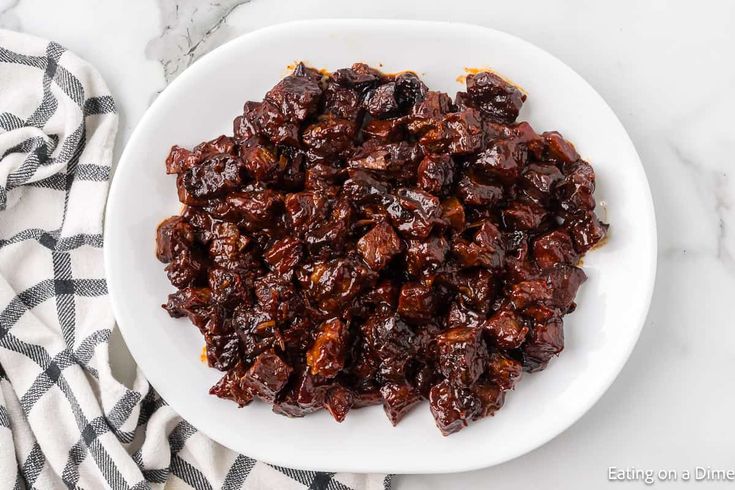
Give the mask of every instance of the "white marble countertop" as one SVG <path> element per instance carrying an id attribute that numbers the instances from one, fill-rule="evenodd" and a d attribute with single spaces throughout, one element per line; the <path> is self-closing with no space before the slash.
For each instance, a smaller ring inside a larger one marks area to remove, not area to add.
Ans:
<path id="1" fill-rule="evenodd" d="M 195 59 L 230 38 L 274 22 L 317 17 L 368 17 L 432 19 L 470 22 L 497 28 L 525 38 L 557 56 L 586 78 L 615 110 L 634 141 L 648 174 L 657 212 L 659 241 L 658 279 L 648 320 L 633 355 L 612 387 L 595 407 L 569 430 L 536 451 L 503 465 L 459 475 L 395 477 L 395 488 L 598 488 L 608 481 L 608 467 L 687 470 L 697 466 L 735 470 L 735 325 L 728 309 L 735 296 L 735 184 L 731 173 L 735 143 L 735 61 L 735 4 L 726 0 L 705 2 L 678 1 L 550 2 L 543 0 L 508 2 L 401 0 L 372 0 L 361 3 L 294 0 L 155 0 L 72 0 L 52 2 L 45 0 L 0 0 L 0 26 L 56 40 L 97 66 L 116 97 L 122 118 L 118 152 L 154 96 Z M 129 371 L 132 366 L 121 346 L 115 351 L 116 364 Z M 735 482 L 715 484 L 697 483 L 700 487 L 735 487 Z M 687 485 L 680 481 L 669 486 L 657 481 L 655 487 Z M 622 488 L 643 486 L 631 482 Z"/>

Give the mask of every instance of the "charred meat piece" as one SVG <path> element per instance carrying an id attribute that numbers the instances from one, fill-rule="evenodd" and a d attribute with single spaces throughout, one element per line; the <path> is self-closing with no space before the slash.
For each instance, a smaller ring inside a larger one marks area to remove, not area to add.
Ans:
<path id="1" fill-rule="evenodd" d="M 326 378 L 334 378 L 344 366 L 346 354 L 348 349 L 347 341 L 348 337 L 348 333 L 347 328 L 343 322 L 337 318 L 334 318 L 325 322 L 320 326 L 313 345 L 306 353 L 306 363 L 309 368 L 312 375 L 317 375 Z"/>
<path id="2" fill-rule="evenodd" d="M 355 401 L 355 395 L 351 390 L 340 385 L 336 385 L 327 392 L 325 398 L 324 407 L 333 417 L 338 422 L 342 422 L 353 405 Z"/>
<path id="3" fill-rule="evenodd" d="M 513 389 L 518 380 L 521 376 L 523 370 L 523 366 L 521 362 L 513 358 L 500 353 L 501 352 L 495 352 L 490 355 L 487 369 L 488 373 L 488 378 L 495 384 L 503 390 L 508 390 Z"/>
<path id="4" fill-rule="evenodd" d="M 387 210 L 392 223 L 404 237 L 425 239 L 431 232 L 434 225 L 443 225 L 445 221 L 441 219 L 442 212 L 439 200 L 432 195 L 416 189 L 401 188 L 396 191 L 395 198 L 390 200 Z"/>
<path id="5" fill-rule="evenodd" d="M 301 243 L 298 239 L 291 237 L 285 237 L 274 242 L 264 254 L 264 260 L 274 271 L 282 275 L 292 271 L 301 260 L 303 256 L 303 247 Z"/>
<path id="6" fill-rule="evenodd" d="M 255 360 L 244 376 L 244 382 L 251 393 L 265 401 L 273 403 L 278 392 L 285 386 L 293 369 L 288 365 L 272 350 L 261 353 Z"/>
<path id="7" fill-rule="evenodd" d="M 551 358 L 563 351 L 564 341 L 563 324 L 561 318 L 555 316 L 545 321 L 536 323 L 529 334 L 529 338 L 526 343 L 522 346 L 523 366 L 524 370 L 531 372 L 542 370 L 546 367 Z"/>
<path id="8" fill-rule="evenodd" d="M 437 426 L 443 435 L 447 436 L 464 428 L 479 413 L 482 408 L 481 402 L 469 388 L 453 386 L 449 381 L 445 380 L 431 387 L 429 401 L 431 411 Z"/>
<path id="9" fill-rule="evenodd" d="M 454 180 L 454 163 L 451 157 L 445 153 L 438 155 L 426 155 L 419 165 L 417 172 L 417 183 L 420 188 L 429 193 L 437 196 L 446 195 L 449 191 Z"/>
<path id="10" fill-rule="evenodd" d="M 524 341 L 529 331 L 528 327 L 524 325 L 523 320 L 512 310 L 508 309 L 504 309 L 496 312 L 484 323 L 483 327 L 494 345 L 503 350 L 511 350 L 520 347 Z"/>
<path id="11" fill-rule="evenodd" d="M 156 245 L 156 255 L 159 260 L 164 263 L 170 262 L 177 254 L 190 249 L 194 241 L 194 229 L 182 216 L 173 216 L 163 221 L 157 228 Z"/>
<path id="12" fill-rule="evenodd" d="M 326 312 L 337 312 L 352 300 L 361 292 L 372 286 L 376 279 L 376 274 L 355 260 L 345 259 L 336 259 L 331 261 L 311 264 L 300 271 L 299 280 L 305 292 L 319 308 Z"/>
<path id="13" fill-rule="evenodd" d="M 386 383 L 380 391 L 383 401 L 384 410 L 389 419 L 394 427 L 421 399 L 421 395 L 415 388 L 408 384 Z"/>
<path id="14" fill-rule="evenodd" d="M 210 198 L 234 190 L 240 185 L 241 181 L 240 170 L 242 166 L 242 162 L 236 157 L 226 154 L 220 154 L 208 158 L 198 165 L 191 168 L 182 174 L 183 182 L 184 187 L 189 194 L 195 198 Z"/>
<path id="15" fill-rule="evenodd" d="M 534 240 L 533 247 L 533 253 L 536 263 L 543 269 L 549 268 L 559 263 L 573 264 L 577 262 L 578 255 L 574 249 L 572 241 L 568 233 L 561 229 L 558 229 L 540 236 Z"/>
<path id="16" fill-rule="evenodd" d="M 438 356 L 438 367 L 443 376 L 453 384 L 459 386 L 471 386 L 480 376 L 484 371 L 488 355 L 482 336 L 482 329 L 468 327 L 455 327 L 443 332 L 436 337 Z"/>
<path id="17" fill-rule="evenodd" d="M 324 159 L 337 156 L 344 152 L 352 146 L 356 130 L 354 122 L 345 119 L 333 118 L 326 118 L 306 127 L 303 132 L 302 137 L 303 142 L 309 153 L 316 159 Z"/>
<path id="18" fill-rule="evenodd" d="M 431 235 L 424 240 L 418 239 L 413 239 L 407 240 L 408 246 L 406 256 L 406 269 L 408 273 L 417 278 L 422 275 L 435 273 L 444 262 L 449 249 L 449 242 L 441 235 Z"/>
<path id="19" fill-rule="evenodd" d="M 480 407 L 475 415 L 474 414 L 473 420 L 491 416 L 504 405 L 505 395 L 503 390 L 499 385 L 492 383 L 487 383 L 479 382 L 473 388 L 473 393 L 478 400 Z"/>
<path id="20" fill-rule="evenodd" d="M 322 91 L 318 82 L 312 78 L 295 75 L 291 75 L 284 78 L 265 95 L 265 100 L 273 104 L 280 109 L 280 112 L 291 121 L 302 121 L 317 110 Z"/>
<path id="21" fill-rule="evenodd" d="M 488 72 L 482 72 L 477 74 L 471 74 L 467 76 L 467 92 L 474 106 L 478 107 L 486 116 L 495 121 L 508 124 L 516 120 L 526 96 L 517 88 L 504 80 L 496 74 Z"/>
<path id="22" fill-rule="evenodd" d="M 383 222 L 376 225 L 357 242 L 357 250 L 371 269 L 375 271 L 379 271 L 385 267 L 393 257 L 400 253 L 403 249 L 403 244 L 390 224 Z"/>
<path id="23" fill-rule="evenodd" d="M 429 321 L 434 317 L 436 308 L 436 301 L 433 292 L 433 288 L 429 285 L 421 283 L 405 283 L 400 292 L 397 310 L 401 317 L 407 321 L 420 323 Z"/>

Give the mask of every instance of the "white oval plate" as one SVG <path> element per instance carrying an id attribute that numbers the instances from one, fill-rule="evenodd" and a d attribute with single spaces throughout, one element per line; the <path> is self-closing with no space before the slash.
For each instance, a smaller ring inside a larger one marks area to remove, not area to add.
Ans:
<path id="1" fill-rule="evenodd" d="M 114 177 L 107 207 L 105 235 L 105 259 L 114 313 L 131 352 L 150 382 L 178 413 L 215 440 L 248 456 L 287 467 L 335 471 L 411 473 L 455 472 L 494 465 L 526 453 L 555 437 L 582 416 L 608 388 L 629 356 L 645 319 L 654 282 L 656 259 L 656 228 L 651 196 L 642 166 L 626 131 L 600 96 L 574 71 L 541 49 L 510 35 L 482 27 L 451 23 L 381 20 L 318 20 L 277 25 L 242 36 L 211 52 L 178 77 L 153 103 L 130 138 Z M 464 87 L 455 80 L 468 67 L 490 67 L 523 87 L 530 94 L 519 119 L 529 120 L 537 131 L 558 130 L 574 142 L 581 155 L 595 166 L 598 184 L 597 197 L 606 207 L 597 211 L 612 225 L 608 243 L 585 258 L 584 268 L 589 278 L 577 297 L 579 308 L 565 319 L 566 349 L 545 371 L 525 377 L 495 417 L 484 419 L 449 437 L 440 436 L 426 404 L 417 407 L 395 428 L 391 426 L 380 406 L 352 411 L 341 425 L 323 411 L 297 420 L 274 414 L 265 403 L 255 403 L 243 409 L 206 393 L 222 374 L 199 361 L 203 338 L 185 319 L 172 320 L 160 306 L 172 290 L 154 253 L 154 233 L 158 222 L 180 210 L 173 177 L 164 174 L 164 161 L 171 144 L 190 146 L 223 133 L 231 134 L 231 120 L 240 113 L 244 100 L 259 100 L 285 73 L 286 65 L 302 59 L 319 68 L 336 69 L 360 60 L 390 72 L 412 69 L 433 89 L 454 93 Z"/>

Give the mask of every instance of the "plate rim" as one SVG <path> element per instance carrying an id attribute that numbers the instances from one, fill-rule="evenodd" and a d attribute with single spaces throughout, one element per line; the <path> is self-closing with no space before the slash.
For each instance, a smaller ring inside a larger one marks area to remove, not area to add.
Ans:
<path id="1" fill-rule="evenodd" d="M 194 62 L 160 92 L 134 127 L 115 166 L 105 206 L 104 218 L 103 243 L 107 242 L 111 210 L 120 198 L 120 179 L 115 179 L 118 170 L 124 166 L 132 147 L 140 137 L 141 129 L 152 115 L 162 97 L 183 82 L 205 60 L 258 36 L 298 27 L 313 25 L 343 27 L 353 25 L 372 27 L 389 24 L 409 28 L 421 26 L 434 26 L 438 28 L 459 28 L 490 32 L 497 36 L 504 37 L 555 61 L 573 77 L 589 88 L 619 128 L 641 173 L 645 192 L 645 215 L 650 218 L 649 248 L 645 253 L 649 266 L 646 276 L 645 295 L 636 319 L 635 332 L 631 334 L 623 355 L 620 355 L 606 378 L 596 385 L 595 393 L 576 409 L 574 415 L 569 417 L 524 448 L 487 462 L 475 462 L 468 464 L 445 467 L 423 466 L 419 463 L 398 471 L 403 474 L 429 473 L 450 473 L 474 470 L 489 467 L 509 461 L 535 450 L 549 442 L 578 422 L 600 399 L 608 390 L 619 375 L 637 344 L 649 313 L 656 280 L 658 252 L 657 247 L 658 238 L 655 208 L 651 190 L 644 166 L 630 136 L 615 112 L 593 86 L 566 63 L 544 49 L 522 38 L 495 28 L 464 22 L 402 19 L 366 18 L 317 18 L 272 24 L 240 35 L 217 47 Z M 123 291 L 116 293 L 111 266 L 113 260 L 108 247 L 103 247 L 104 264 L 110 302 L 116 324 L 136 364 L 152 387 L 164 398 L 159 380 L 154 380 L 149 377 L 136 354 L 129 341 L 130 334 L 119 320 L 121 308 L 117 301 Z M 304 470 L 368 473 L 396 472 L 395 468 L 383 469 L 353 461 L 348 464 L 325 464 L 304 466 L 262 457 L 259 451 L 248 450 L 249 456 L 259 460 Z M 190 422 L 198 430 L 213 440 L 239 453 L 238 449 L 232 448 L 195 424 Z M 182 415 L 182 419 L 189 420 Z"/>

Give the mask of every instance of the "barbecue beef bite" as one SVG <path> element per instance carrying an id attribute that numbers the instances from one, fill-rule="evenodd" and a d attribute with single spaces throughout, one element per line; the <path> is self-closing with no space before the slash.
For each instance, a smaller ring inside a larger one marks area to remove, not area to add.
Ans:
<path id="1" fill-rule="evenodd" d="M 299 64 L 258 102 L 248 101 L 233 122 L 233 136 L 222 135 L 190 149 L 173 145 L 164 165 L 166 173 L 175 175 L 178 198 L 185 206 L 181 214 L 164 219 L 156 231 L 156 254 L 176 290 L 163 306 L 172 317 L 187 317 L 203 334 L 209 366 L 225 372 L 209 393 L 244 406 L 256 399 L 273 405 L 273 412 L 297 418 L 325 408 L 340 423 L 351 410 L 381 403 L 390 422 L 396 424 L 424 399 L 444 436 L 498 411 L 524 371 L 542 370 L 564 348 L 562 316 L 574 310 L 576 293 L 587 277 L 577 263 L 587 251 L 604 240 L 608 227 L 595 216 L 595 173 L 570 142 L 557 132 L 536 133 L 527 122 L 515 122 L 527 95 L 494 73 L 483 72 L 467 75 L 467 90 L 454 96 L 430 90 L 415 73 L 385 74 L 362 63 L 328 73 Z"/>

